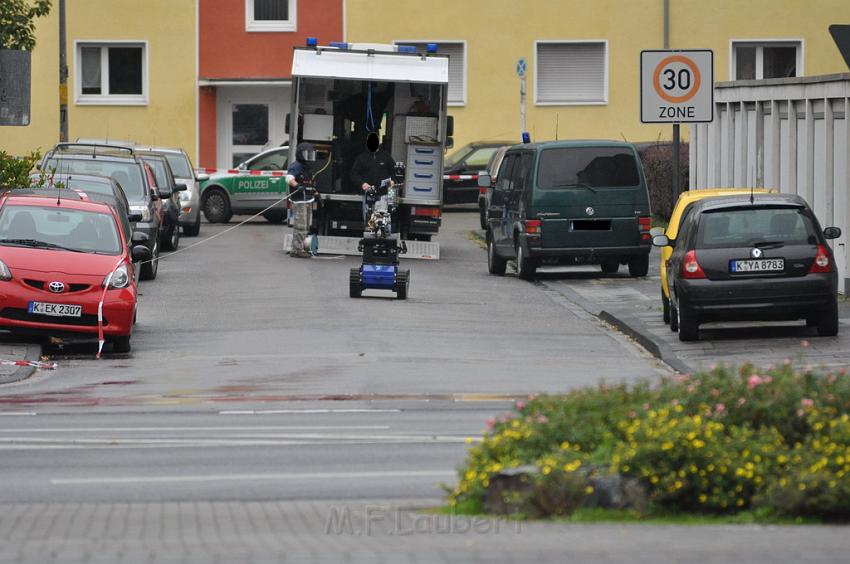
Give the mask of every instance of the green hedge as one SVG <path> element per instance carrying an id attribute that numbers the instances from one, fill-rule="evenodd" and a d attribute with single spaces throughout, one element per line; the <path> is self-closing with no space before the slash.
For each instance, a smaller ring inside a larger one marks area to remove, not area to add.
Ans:
<path id="1" fill-rule="evenodd" d="M 748 364 L 737 369 L 721 366 L 692 375 L 665 378 L 658 384 L 604 385 L 559 396 L 543 396 L 517 403 L 514 411 L 490 422 L 482 442 L 471 448 L 463 466 L 459 469 L 460 481 L 449 497 L 451 505 L 480 506 L 491 478 L 505 469 L 532 463 L 539 471 L 535 481 L 554 498 L 574 499 L 578 481 L 569 479 L 569 475 L 617 474 L 637 479 L 647 488 L 653 510 L 729 514 L 751 509 L 777 516 L 809 516 L 831 519 L 850 519 L 850 377 L 844 369 L 831 372 L 806 367 L 797 369 L 789 362 L 759 370 Z M 577 506 L 553 508 L 551 514 L 567 514 Z"/>

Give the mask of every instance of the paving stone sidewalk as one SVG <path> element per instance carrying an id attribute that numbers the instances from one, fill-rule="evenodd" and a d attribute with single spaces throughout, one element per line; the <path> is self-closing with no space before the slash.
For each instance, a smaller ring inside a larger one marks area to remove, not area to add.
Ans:
<path id="1" fill-rule="evenodd" d="M 38 360 L 41 348 L 36 345 L 23 343 L 8 343 L 0 342 L 0 359 L 17 361 L 18 360 Z M 32 368 L 0 364 L 0 384 L 3 384 L 20 380 L 29 376 L 35 370 Z"/>
<path id="2" fill-rule="evenodd" d="M 738 364 L 748 361 L 760 366 L 783 362 L 787 359 L 797 364 L 824 365 L 830 368 L 850 367 L 850 303 L 840 297 L 840 328 L 838 337 L 818 337 L 815 328 L 806 328 L 802 322 L 772 323 L 714 323 L 701 326 L 699 342 L 681 342 L 663 321 L 660 293 L 659 254 L 652 252 L 649 276 L 641 279 L 629 278 L 624 266 L 617 275 L 602 275 L 597 267 L 543 271 L 540 278 L 542 284 L 558 292 L 624 332 L 633 336 L 651 351 L 679 371 L 689 371 L 718 362 Z"/>

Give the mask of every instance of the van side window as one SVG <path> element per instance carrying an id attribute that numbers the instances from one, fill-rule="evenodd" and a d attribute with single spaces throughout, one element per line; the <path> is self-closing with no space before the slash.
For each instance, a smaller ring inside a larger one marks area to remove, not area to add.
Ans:
<path id="1" fill-rule="evenodd" d="M 509 197 L 509 202 L 514 205 L 519 203 L 527 187 L 528 178 L 530 177 L 529 171 L 531 159 L 531 154 L 527 152 L 517 156 L 511 174 L 512 181 L 511 184 L 511 193 Z"/>
<path id="2" fill-rule="evenodd" d="M 499 174 L 495 188 L 495 190 L 505 193 L 510 190 L 512 173 L 517 158 L 517 154 L 507 154 L 499 170 Z"/>

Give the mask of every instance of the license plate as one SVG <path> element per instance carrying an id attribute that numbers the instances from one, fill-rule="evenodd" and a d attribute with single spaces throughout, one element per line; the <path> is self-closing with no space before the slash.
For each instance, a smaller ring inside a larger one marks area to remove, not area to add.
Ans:
<path id="1" fill-rule="evenodd" d="M 28 309 L 29 313 L 59 317 L 81 317 L 82 313 L 82 305 L 73 305 L 38 302 L 30 302 Z"/>
<path id="2" fill-rule="evenodd" d="M 784 271 L 784 259 L 780 258 L 772 259 L 758 259 L 736 260 L 730 261 L 730 271 L 734 273 L 746 273 L 769 272 L 779 272 Z"/>

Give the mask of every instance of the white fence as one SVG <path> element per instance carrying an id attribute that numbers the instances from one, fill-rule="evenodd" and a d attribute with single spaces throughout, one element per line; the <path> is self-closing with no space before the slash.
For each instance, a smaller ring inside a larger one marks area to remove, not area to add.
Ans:
<path id="1" fill-rule="evenodd" d="M 690 187 L 694 189 L 714 187 L 777 187 L 781 192 L 799 194 L 810 203 L 823 227 L 834 225 L 842 228 L 842 237 L 833 241 L 842 293 L 850 282 L 847 267 L 846 244 L 850 235 L 850 167 L 847 162 L 850 157 L 850 73 L 815 77 L 717 83 L 715 91 L 715 114 L 713 123 L 690 125 Z"/>

